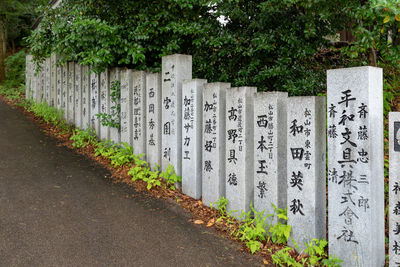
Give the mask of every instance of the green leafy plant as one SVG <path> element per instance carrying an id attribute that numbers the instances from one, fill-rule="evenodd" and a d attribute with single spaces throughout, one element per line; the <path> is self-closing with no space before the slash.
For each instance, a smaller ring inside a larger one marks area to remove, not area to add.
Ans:
<path id="1" fill-rule="evenodd" d="M 174 167 L 170 164 L 169 164 L 164 172 L 162 172 L 160 176 L 165 180 L 170 189 L 175 190 L 175 185 L 178 183 L 182 182 L 182 178 L 175 173 Z"/>
<path id="2" fill-rule="evenodd" d="M 135 158 L 133 152 L 133 148 L 126 143 L 124 143 L 120 145 L 113 145 L 111 151 L 113 152 L 107 157 L 111 160 L 111 164 L 115 167 L 121 166 L 128 163 L 132 163 L 133 162 Z"/>
<path id="3" fill-rule="evenodd" d="M 289 255 L 289 252 L 293 250 L 294 249 L 290 247 L 286 247 L 278 251 L 274 254 L 272 254 L 272 258 L 273 262 L 279 266 L 289 266 L 300 267 L 304 266 L 304 265 L 296 261 L 293 257 Z"/>
<path id="4" fill-rule="evenodd" d="M 99 113 L 95 115 L 99 118 L 102 125 L 111 127 L 116 128 L 120 131 L 120 114 L 121 110 L 120 103 L 120 81 L 113 81 L 111 84 L 110 91 L 111 103 L 110 110 L 110 114 L 104 113 Z"/>
<path id="5" fill-rule="evenodd" d="M 290 236 L 291 230 L 291 225 L 282 223 L 283 220 L 286 223 L 288 219 L 287 214 L 287 208 L 283 209 L 277 208 L 273 203 L 272 205 L 274 209 L 274 214 L 270 215 L 266 215 L 271 218 L 270 222 L 268 225 L 269 238 L 271 238 L 272 242 L 280 244 L 286 244 Z M 276 217 L 278 218 L 276 225 L 272 223 L 275 216 Z"/>
<path id="6" fill-rule="evenodd" d="M 74 132 L 70 138 L 73 142 L 73 147 L 80 148 L 85 147 L 91 144 L 93 145 L 97 143 L 97 139 L 94 130 L 90 128 L 88 128 L 85 130 L 83 130 L 78 128 L 72 131 Z"/>

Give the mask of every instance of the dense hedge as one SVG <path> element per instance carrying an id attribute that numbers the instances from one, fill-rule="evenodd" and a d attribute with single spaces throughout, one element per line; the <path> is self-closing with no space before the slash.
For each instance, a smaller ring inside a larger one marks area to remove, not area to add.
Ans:
<path id="1" fill-rule="evenodd" d="M 161 56 L 169 54 L 180 53 L 193 55 L 195 77 L 207 79 L 211 82 L 216 81 L 229 81 L 235 86 L 256 86 L 261 90 L 272 90 L 287 91 L 292 95 L 314 95 L 322 92 L 325 86 L 325 71 L 327 67 L 343 66 L 356 63 L 347 61 L 336 52 L 336 57 L 326 58 L 320 56 L 325 47 L 329 47 L 329 42 L 325 37 L 334 34 L 355 19 L 364 0 L 274 0 L 264 1 L 226 0 L 164 0 L 142 1 L 98 0 L 63 0 L 62 6 L 55 10 L 45 7 L 41 27 L 32 33 L 28 40 L 35 59 L 39 61 L 53 52 L 64 56 L 63 60 L 74 60 L 93 66 L 99 71 L 111 66 L 126 66 L 136 69 L 160 70 Z M 362 58 L 362 51 L 355 56 L 354 49 L 347 52 L 358 60 Z"/>

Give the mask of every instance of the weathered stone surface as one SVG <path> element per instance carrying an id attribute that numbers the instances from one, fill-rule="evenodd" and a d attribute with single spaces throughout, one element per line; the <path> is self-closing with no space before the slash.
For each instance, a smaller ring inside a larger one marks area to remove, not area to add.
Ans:
<path id="1" fill-rule="evenodd" d="M 191 80 L 185 80 L 182 84 L 182 100 L 181 104 L 183 109 L 182 114 L 182 155 L 182 192 L 196 199 L 200 199 L 202 194 L 202 147 L 203 149 L 202 140 L 202 99 L 204 86 L 207 82 L 207 80 L 201 79 L 195 79 Z M 207 142 L 206 147 L 213 145 Z"/>
<path id="2" fill-rule="evenodd" d="M 384 209 L 383 124 L 383 92 L 382 69 L 371 67 L 359 67 L 344 69 L 328 70 L 327 77 L 328 112 L 328 155 L 329 221 L 329 254 L 338 256 L 344 261 L 343 266 L 384 266 L 385 260 L 384 223 Z"/>
<path id="3" fill-rule="evenodd" d="M 400 213 L 400 112 L 390 112 L 389 115 L 389 266 L 398 266 L 400 261 Z"/>
<path id="4" fill-rule="evenodd" d="M 181 119 L 182 113 L 182 108 L 181 104 L 182 98 L 182 82 L 183 80 L 192 78 L 192 57 L 188 55 L 173 54 L 175 55 L 164 56 L 162 59 L 162 169 L 165 170 L 170 163 L 174 168 L 177 175 L 181 176 L 181 158 L 182 149 L 181 145 L 182 133 L 182 123 Z"/>
<path id="5" fill-rule="evenodd" d="M 50 96 L 51 78 L 51 58 L 46 58 L 45 62 L 44 63 L 44 78 L 43 76 L 44 82 L 44 102 L 46 102 L 49 106 L 51 103 Z"/>
<path id="6" fill-rule="evenodd" d="M 132 73 L 133 77 L 133 105 L 132 109 L 133 113 L 133 127 L 132 131 L 133 137 L 133 147 L 134 153 L 138 155 L 142 154 L 146 154 L 146 127 L 147 129 L 146 120 L 146 73 L 143 71 L 135 71 Z M 146 159 L 146 156 L 142 158 Z"/>
<path id="7" fill-rule="evenodd" d="M 161 166 L 161 134 L 162 130 L 161 111 L 162 102 L 161 81 L 161 73 L 148 73 L 146 76 L 146 96 L 146 122 L 147 126 L 146 135 L 146 143 L 147 161 L 153 169 L 158 165 Z"/>
<path id="8" fill-rule="evenodd" d="M 68 70 L 68 63 L 66 63 L 62 68 L 62 76 L 61 95 L 61 104 L 62 110 L 64 114 L 64 118 L 67 122 L 68 112 Z"/>
<path id="9" fill-rule="evenodd" d="M 68 92 L 68 96 L 67 117 L 67 122 L 71 125 L 75 123 L 75 110 L 74 112 L 75 104 L 74 106 L 75 98 L 75 63 L 73 62 L 68 62 L 67 86 Z"/>
<path id="10" fill-rule="evenodd" d="M 120 101 L 121 111 L 121 143 L 127 143 L 132 147 L 132 127 L 133 121 L 132 117 L 133 95 L 133 81 L 132 70 L 128 69 L 121 70 L 121 97 Z"/>
<path id="11" fill-rule="evenodd" d="M 57 110 L 62 110 L 62 96 L 63 74 L 63 67 L 66 65 L 62 66 L 61 65 L 56 67 L 56 106 Z"/>
<path id="12" fill-rule="evenodd" d="M 82 93 L 82 116 L 81 127 L 82 129 L 86 129 L 90 127 L 90 86 L 89 67 L 85 65 L 81 67 L 82 73 L 82 87 L 81 85 Z"/>
<path id="13" fill-rule="evenodd" d="M 82 75 L 82 67 L 79 63 L 75 63 L 74 69 L 75 67 L 74 75 L 75 73 L 74 84 L 74 91 L 75 89 L 74 96 L 74 124 L 76 127 L 81 128 L 82 126 Z"/>
<path id="14" fill-rule="evenodd" d="M 274 210 L 273 205 L 284 210 L 287 204 L 287 183 L 286 160 L 287 154 L 286 141 L 287 123 L 286 110 L 288 94 L 283 92 L 260 92 L 255 95 L 254 102 L 254 192 L 254 207 L 257 212 L 265 211 L 264 214 L 274 214 Z M 275 217 L 273 223 L 277 223 Z"/>
<path id="15" fill-rule="evenodd" d="M 25 82 L 25 98 L 28 99 L 32 98 L 32 91 L 33 85 L 32 87 L 33 73 L 33 64 L 32 60 L 33 56 L 31 55 L 27 55 L 26 58 L 26 63 Z"/>
<path id="16" fill-rule="evenodd" d="M 57 71 L 56 67 L 57 61 L 57 56 L 56 54 L 52 54 L 51 56 L 50 75 L 50 106 L 55 107 L 56 107 L 56 102 L 57 84 Z"/>
<path id="17" fill-rule="evenodd" d="M 90 126 L 95 132 L 98 138 L 100 138 L 100 123 L 99 119 L 97 115 L 100 111 L 100 81 L 99 83 L 100 78 L 98 74 L 97 74 L 92 71 L 90 74 Z"/>
<path id="18" fill-rule="evenodd" d="M 100 94 L 100 112 L 98 113 L 109 114 L 109 96 L 110 92 L 109 87 L 109 73 L 108 69 L 106 70 L 100 74 L 100 88 L 99 86 Z M 102 125 L 102 121 L 100 118 L 100 139 L 107 140 L 109 139 L 109 127 L 107 126 Z"/>
<path id="19" fill-rule="evenodd" d="M 117 107 L 120 103 L 120 98 L 116 99 L 114 103 L 112 100 L 111 91 L 109 91 L 109 110 L 110 114 L 113 114 L 113 119 L 116 121 L 114 122 L 120 124 L 120 116 L 117 111 Z M 112 68 L 110 71 L 110 83 L 109 88 L 111 89 L 114 85 L 118 86 L 119 83 L 120 85 L 120 69 L 118 68 Z M 115 127 L 110 127 L 110 139 L 115 143 L 119 143 L 120 141 L 120 132 L 119 128 Z"/>
<path id="20" fill-rule="evenodd" d="M 253 195 L 254 177 L 253 173 L 254 169 L 254 159 L 253 108 L 253 98 L 258 89 L 254 87 L 239 87 L 237 88 L 228 88 L 226 94 L 226 110 L 225 114 L 226 124 L 226 178 L 226 197 L 229 202 L 227 208 L 228 212 L 236 211 L 231 214 L 238 218 L 242 212 L 248 212 L 250 209 L 250 204 L 253 200 Z"/>
<path id="21" fill-rule="evenodd" d="M 40 70 L 37 75 L 37 89 L 36 102 L 39 103 L 43 102 L 44 98 L 44 64 L 42 64 L 41 63 Z"/>
<path id="22" fill-rule="evenodd" d="M 326 106 L 324 97 L 288 97 L 287 122 L 287 203 L 288 224 L 292 226 L 292 231 L 291 236 L 295 242 L 297 242 L 301 250 L 306 249 L 305 242 L 310 242 L 313 238 L 326 239 L 326 180 L 325 176 L 326 164 L 326 145 L 325 130 L 326 126 L 325 109 Z"/>
<path id="23" fill-rule="evenodd" d="M 221 197 L 225 197 L 225 165 L 226 161 L 225 152 L 225 136 L 226 96 L 226 90 L 231 87 L 229 83 L 209 83 L 204 85 L 203 96 L 203 104 L 202 108 L 203 114 L 202 128 L 203 144 L 212 144 L 212 146 L 202 146 L 202 200 L 205 205 L 210 206 L 211 203 L 216 203 Z"/>

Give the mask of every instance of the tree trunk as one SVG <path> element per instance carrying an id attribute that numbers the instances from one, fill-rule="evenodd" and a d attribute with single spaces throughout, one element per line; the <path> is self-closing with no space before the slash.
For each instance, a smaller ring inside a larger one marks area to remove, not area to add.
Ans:
<path id="1" fill-rule="evenodd" d="M 0 16 L 0 83 L 2 83 L 5 79 L 5 66 L 4 62 L 5 56 L 4 45 L 6 42 L 5 38 L 6 36 L 5 30 L 6 31 L 4 22 Z"/>

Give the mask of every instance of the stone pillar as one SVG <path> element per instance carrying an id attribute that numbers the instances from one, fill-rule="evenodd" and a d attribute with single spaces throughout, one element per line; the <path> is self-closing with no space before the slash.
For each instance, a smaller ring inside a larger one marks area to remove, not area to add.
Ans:
<path id="1" fill-rule="evenodd" d="M 32 60 L 33 56 L 31 55 L 27 55 L 26 57 L 26 61 L 25 80 L 25 97 L 26 99 L 30 99 L 32 96 L 32 82 L 33 64 Z"/>
<path id="2" fill-rule="evenodd" d="M 221 197 L 225 197 L 225 164 L 226 160 L 225 155 L 225 134 L 226 94 L 226 90 L 231 87 L 229 83 L 221 83 L 209 83 L 204 85 L 202 110 L 203 116 L 202 125 L 203 144 L 208 144 L 208 146 L 202 146 L 202 200 L 204 205 L 210 206 L 211 203 L 216 203 Z"/>
<path id="3" fill-rule="evenodd" d="M 62 71 L 63 65 L 62 67 L 61 65 L 56 67 L 56 106 L 57 110 L 62 110 L 62 89 L 63 79 L 62 75 L 63 73 L 63 69 Z"/>
<path id="4" fill-rule="evenodd" d="M 113 93 L 111 90 L 114 86 L 120 86 L 120 69 L 118 68 L 112 68 L 110 71 L 110 82 L 109 87 L 110 89 L 108 97 L 109 97 L 109 111 L 112 116 L 112 117 L 115 121 L 115 123 L 120 124 L 120 114 L 118 111 L 117 107 L 120 103 L 120 97 L 118 97 L 115 101 L 115 102 L 112 101 L 113 95 L 112 97 Z M 110 127 L 110 139 L 115 143 L 120 143 L 120 131 L 119 127 Z"/>
<path id="5" fill-rule="evenodd" d="M 85 65 L 81 67 L 82 73 L 82 87 L 81 85 L 82 91 L 82 118 L 81 125 L 82 129 L 85 129 L 90 128 L 90 87 L 89 66 Z"/>
<path id="6" fill-rule="evenodd" d="M 161 134 L 162 130 L 161 111 L 162 100 L 161 83 L 161 73 L 148 73 L 146 76 L 146 96 L 147 94 L 146 103 L 146 123 L 147 127 L 146 136 L 146 141 L 147 161 L 152 168 L 156 167 L 156 164 L 161 166 Z"/>
<path id="7" fill-rule="evenodd" d="M 75 63 L 73 62 L 68 62 L 67 86 L 68 92 L 68 96 L 67 117 L 67 123 L 73 125 L 75 122 L 75 110 L 74 112 L 75 104 L 74 106 L 75 100 L 75 74 L 74 76 L 75 70 Z"/>
<path id="8" fill-rule="evenodd" d="M 143 71 L 134 71 L 132 75 L 133 75 L 133 105 L 132 109 L 133 113 L 133 127 L 132 131 L 133 137 L 133 149 L 134 153 L 138 155 L 142 154 L 146 154 L 146 111 L 146 73 Z"/>
<path id="9" fill-rule="evenodd" d="M 128 69 L 121 70 L 121 97 L 120 101 L 121 109 L 121 143 L 127 143 L 132 147 L 132 127 L 133 121 L 132 117 L 133 95 L 133 81 L 132 70 Z"/>
<path id="10" fill-rule="evenodd" d="M 238 218 L 242 211 L 247 213 L 250 209 L 250 205 L 253 200 L 253 193 L 254 178 L 253 174 L 254 166 L 254 153 L 253 148 L 254 144 L 253 121 L 253 98 L 258 89 L 254 87 L 239 87 L 227 89 L 226 96 L 226 111 L 225 115 L 226 121 L 226 130 L 225 134 L 226 138 L 226 197 L 229 202 L 227 208 L 227 212 L 236 211 L 231 214 Z"/>
<path id="11" fill-rule="evenodd" d="M 182 82 L 183 80 L 192 78 L 192 56 L 187 55 L 173 54 L 175 55 L 164 56 L 162 59 L 162 169 L 165 170 L 170 163 L 174 168 L 177 175 L 181 176 L 181 167 L 182 149 L 181 145 L 182 133 L 182 123 L 181 119 L 182 113 L 182 108 L 181 104 L 182 98 Z"/>
<path id="12" fill-rule="evenodd" d="M 68 112 L 68 94 L 69 96 L 68 89 L 68 70 L 69 64 L 67 63 L 65 63 L 62 68 L 62 78 L 61 93 L 62 97 L 61 98 L 61 108 L 63 112 L 64 116 L 64 118 L 67 122 Z"/>
<path id="13" fill-rule="evenodd" d="M 292 226 L 291 238 L 299 245 L 300 251 L 306 249 L 305 242 L 309 242 L 314 238 L 321 239 L 326 237 L 326 164 L 326 146 L 325 131 L 326 127 L 325 108 L 325 97 L 288 97 L 287 122 L 287 205 L 288 224 Z"/>
<path id="14" fill-rule="evenodd" d="M 57 84 L 57 71 L 56 66 L 57 62 L 57 58 L 56 54 L 52 54 L 51 56 L 50 75 L 50 106 L 55 107 L 56 107 L 56 102 Z"/>
<path id="15" fill-rule="evenodd" d="M 100 123 L 99 119 L 97 115 L 100 111 L 100 87 L 99 89 L 100 84 L 99 82 L 100 78 L 98 74 L 97 74 L 91 70 L 90 77 L 90 126 L 95 132 L 98 138 L 100 138 Z"/>
<path id="16" fill-rule="evenodd" d="M 384 222 L 384 178 L 383 115 L 383 86 L 382 69 L 371 67 L 346 68 L 327 71 L 328 121 L 328 157 L 329 225 L 329 251 L 331 255 L 336 255 L 343 261 L 343 266 L 384 266 L 385 261 Z"/>
<path id="17" fill-rule="evenodd" d="M 400 164 L 400 112 L 390 112 L 389 115 L 389 266 L 398 266 L 400 261 Z"/>
<path id="18" fill-rule="evenodd" d="M 264 92 L 255 94 L 254 103 L 254 183 L 254 206 L 255 210 L 260 212 L 265 211 L 265 214 L 274 214 L 274 209 L 272 204 L 278 208 L 285 209 L 287 202 L 286 194 L 287 192 L 287 182 L 286 161 L 287 154 L 286 141 L 287 123 L 286 110 L 288 94 L 283 92 Z M 277 223 L 275 217 L 273 223 Z"/>
<path id="19" fill-rule="evenodd" d="M 46 102 L 50 107 L 51 105 L 50 93 L 51 85 L 51 58 L 46 58 L 44 66 L 44 102 Z"/>
<path id="20" fill-rule="evenodd" d="M 181 105 L 183 109 L 182 112 L 182 153 L 182 191 L 183 193 L 196 199 L 200 199 L 202 194 L 202 115 L 202 98 L 204 86 L 207 82 L 207 80 L 201 79 L 194 79 L 192 80 L 184 80 L 182 86 L 182 100 Z M 208 143 L 204 145 L 208 148 L 208 147 L 212 146 L 212 143 Z"/>
<path id="21" fill-rule="evenodd" d="M 105 71 L 100 74 L 100 88 L 99 86 L 100 94 L 100 113 L 107 114 L 109 114 L 109 96 L 110 92 L 109 87 L 109 72 L 107 68 Z M 107 140 L 109 139 L 109 127 L 107 126 L 102 125 L 102 122 L 100 118 L 100 139 Z"/>
<path id="22" fill-rule="evenodd" d="M 36 102 L 39 103 L 43 102 L 44 100 L 44 71 L 45 65 L 43 62 L 40 67 L 40 71 L 38 73 L 37 93 L 37 97 Z"/>
<path id="23" fill-rule="evenodd" d="M 74 84 L 75 82 L 74 91 L 75 89 L 74 98 L 74 123 L 75 127 L 80 128 L 82 127 L 82 76 L 82 67 L 79 63 L 75 63 L 74 67 L 75 69 L 74 73 L 75 75 Z"/>

